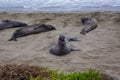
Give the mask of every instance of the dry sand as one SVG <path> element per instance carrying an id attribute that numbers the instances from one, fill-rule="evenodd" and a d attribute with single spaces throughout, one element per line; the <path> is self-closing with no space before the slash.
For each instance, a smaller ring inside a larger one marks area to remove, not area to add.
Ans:
<path id="1" fill-rule="evenodd" d="M 90 68 L 100 70 L 105 73 L 117 76 L 120 76 L 120 13 L 118 12 L 90 12 L 62 13 L 64 12 L 58 13 L 43 13 L 39 12 L 31 13 L 4 12 L 0 12 L 0 19 L 8 19 L 20 21 L 25 22 L 29 24 L 43 23 L 48 24 L 55 26 L 58 30 L 37 34 L 31 35 L 24 37 L 18 38 L 17 42 L 12 41 L 8 41 L 8 40 L 16 29 L 18 29 L 18 28 L 2 30 L 0 32 L 0 63 L 5 64 L 12 63 L 23 64 L 38 65 L 50 68 L 51 69 L 60 69 L 60 70 L 68 72 L 73 71 L 83 71 Z M 71 37 L 75 36 L 79 38 L 81 41 L 73 42 L 71 42 L 72 46 L 81 49 L 80 51 L 72 52 L 70 54 L 63 56 L 56 56 L 49 53 L 49 48 L 52 41 L 56 38 L 58 34 L 64 34 L 67 36 Z M 80 30 L 82 29 L 82 25 L 80 19 L 80 18 L 84 16 L 86 16 L 91 17 L 96 19 L 98 23 L 98 28 L 92 31 L 84 36 L 80 34 Z"/>

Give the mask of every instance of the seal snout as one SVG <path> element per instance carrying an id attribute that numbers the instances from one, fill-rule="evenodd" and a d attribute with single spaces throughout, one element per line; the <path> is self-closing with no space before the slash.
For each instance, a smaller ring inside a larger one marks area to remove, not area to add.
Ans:
<path id="1" fill-rule="evenodd" d="M 59 37 L 59 42 L 65 42 L 65 36 L 60 34 Z"/>
<path id="2" fill-rule="evenodd" d="M 51 25 L 51 30 L 56 30 L 56 28 L 52 26 Z"/>
<path id="3" fill-rule="evenodd" d="M 51 25 L 47 25 L 50 30 L 56 30 L 56 28 L 55 27 Z"/>
<path id="4" fill-rule="evenodd" d="M 86 17 L 82 17 L 81 20 L 82 24 L 85 24 L 86 21 L 90 19 Z"/>

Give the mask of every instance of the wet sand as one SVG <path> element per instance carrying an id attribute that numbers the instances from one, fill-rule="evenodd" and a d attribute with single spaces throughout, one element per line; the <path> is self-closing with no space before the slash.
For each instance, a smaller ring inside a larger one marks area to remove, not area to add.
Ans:
<path id="1" fill-rule="evenodd" d="M 37 65 L 46 67 L 52 69 L 59 69 L 62 71 L 68 72 L 75 71 L 83 71 L 90 68 L 99 70 L 113 76 L 120 76 L 120 12 L 71 12 L 63 13 L 65 12 L 57 13 L 49 13 L 39 12 L 31 13 L 21 12 L 23 13 L 15 12 L 0 12 L 0 19 L 7 19 L 21 21 L 29 24 L 29 25 L 38 23 L 42 23 L 49 24 L 54 26 L 58 29 L 56 30 L 38 34 L 31 35 L 24 37 L 19 38 L 17 39 L 18 41 L 16 42 L 12 41 L 8 41 L 8 40 L 12 35 L 14 31 L 19 28 L 1 30 L 0 33 L 0 63 L 5 64 L 11 63 L 22 64 Z M 72 46 L 80 49 L 80 51 L 72 52 L 70 54 L 63 56 L 56 56 L 49 53 L 49 50 L 51 42 L 57 38 L 58 34 L 63 34 L 70 37 L 77 37 L 82 41 L 72 42 L 71 43 Z M 84 16 L 86 16 L 91 17 L 96 19 L 98 23 L 98 28 L 92 31 L 85 35 L 85 36 L 80 34 L 81 28 L 82 30 L 82 25 L 80 19 L 80 18 Z"/>

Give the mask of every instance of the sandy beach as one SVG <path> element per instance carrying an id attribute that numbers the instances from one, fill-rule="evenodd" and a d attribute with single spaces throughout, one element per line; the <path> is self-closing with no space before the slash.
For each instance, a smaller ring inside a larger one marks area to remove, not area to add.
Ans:
<path id="1" fill-rule="evenodd" d="M 21 12 L 0 12 L 0 19 L 7 19 L 19 21 L 24 22 L 30 25 L 33 24 L 42 23 L 49 24 L 55 26 L 57 30 L 26 36 L 27 37 L 22 37 L 17 39 L 18 41 L 16 42 L 12 41 L 8 41 L 11 37 L 14 31 L 19 28 L 14 28 L 2 30 L 0 32 L 0 63 L 3 64 L 13 63 L 20 64 L 38 65 L 52 69 L 59 69 L 62 71 L 68 72 L 75 71 L 83 71 L 90 68 L 99 70 L 113 76 L 120 76 L 120 12 L 68 12 L 52 13 L 36 12 L 32 13 L 32 12 L 28 13 L 24 12 L 20 13 Z M 80 49 L 80 51 L 72 52 L 70 54 L 63 56 L 56 56 L 49 53 L 50 44 L 57 38 L 58 34 L 63 34 L 69 37 L 77 37 L 81 40 L 80 41 L 72 42 L 71 43 L 72 46 Z M 83 16 L 87 16 L 96 19 L 99 27 L 85 35 L 80 34 L 80 32 L 82 28 L 82 24 L 80 20 L 81 16 L 82 18 Z"/>

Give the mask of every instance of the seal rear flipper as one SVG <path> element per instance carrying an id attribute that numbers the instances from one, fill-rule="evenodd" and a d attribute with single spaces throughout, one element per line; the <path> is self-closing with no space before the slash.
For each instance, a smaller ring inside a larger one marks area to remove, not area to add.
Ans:
<path id="1" fill-rule="evenodd" d="M 71 47 L 71 51 L 80 51 L 80 49 L 72 48 Z"/>
<path id="2" fill-rule="evenodd" d="M 76 37 L 71 37 L 73 38 L 68 38 L 68 41 L 79 41 L 81 40 Z"/>

